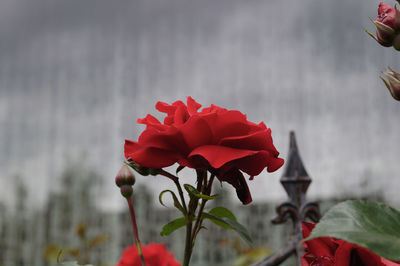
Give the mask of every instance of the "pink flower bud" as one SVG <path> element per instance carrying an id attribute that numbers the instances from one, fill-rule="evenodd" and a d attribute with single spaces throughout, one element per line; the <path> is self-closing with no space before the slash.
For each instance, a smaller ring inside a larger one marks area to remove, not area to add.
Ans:
<path id="1" fill-rule="evenodd" d="M 395 8 L 381 2 L 379 5 L 378 10 L 378 15 L 376 19 L 376 22 L 379 22 L 393 29 L 395 28 L 395 19 L 396 13 Z"/>
<path id="2" fill-rule="evenodd" d="M 135 182 L 135 177 L 134 175 L 127 165 L 124 163 L 121 167 L 115 179 L 115 182 L 118 187 L 125 185 L 133 186 Z"/>
<path id="3" fill-rule="evenodd" d="M 400 32 L 400 11 L 396 7 L 392 7 L 380 2 L 378 10 L 378 15 L 375 21 L 372 21 L 376 28 L 376 37 L 368 31 L 366 31 L 370 36 L 374 38 L 377 42 L 383 46 L 387 47 L 394 46 L 394 41 Z M 400 49 L 400 42 L 398 45 L 396 42 L 395 50 Z"/>
<path id="4" fill-rule="evenodd" d="M 393 98 L 399 101 L 400 101 L 400 74 L 392 69 L 390 68 L 388 68 L 383 74 L 387 79 L 387 80 L 382 77 L 380 77 L 385 84 L 386 86 L 389 90 Z"/>

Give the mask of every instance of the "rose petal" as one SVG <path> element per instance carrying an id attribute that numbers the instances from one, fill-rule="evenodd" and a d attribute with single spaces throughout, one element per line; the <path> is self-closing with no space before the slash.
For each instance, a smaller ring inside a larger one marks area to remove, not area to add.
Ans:
<path id="1" fill-rule="evenodd" d="M 189 152 L 188 148 L 185 144 L 184 138 L 180 132 L 174 127 L 169 127 L 168 130 L 161 132 L 151 128 L 144 131 L 140 136 L 138 142 L 141 146 L 145 146 L 162 149 L 166 150 L 170 150 L 182 154 L 186 154 Z"/>
<path id="2" fill-rule="evenodd" d="M 238 159 L 234 162 L 235 166 L 244 172 L 251 176 L 256 176 L 260 174 L 265 167 L 267 167 L 267 172 L 273 172 L 280 168 L 284 163 L 283 159 L 272 156 L 269 152 L 265 151 L 259 151 L 252 155 L 242 158 Z"/>
<path id="3" fill-rule="evenodd" d="M 125 158 L 131 158 L 133 161 L 142 166 L 152 168 L 161 168 L 166 167 L 172 165 L 179 160 L 182 156 L 175 152 L 147 146 L 142 146 L 136 142 L 128 140 L 126 140 L 124 146 Z"/>
<path id="4" fill-rule="evenodd" d="M 384 258 L 381 258 L 381 261 L 382 265 L 389 266 L 399 266 L 400 264 L 400 263 L 393 262 Z"/>
<path id="5" fill-rule="evenodd" d="M 227 147 L 215 145 L 205 145 L 199 147 L 195 149 L 189 154 L 189 158 L 196 155 L 200 155 L 208 161 L 213 168 L 219 168 L 225 164 L 234 160 L 253 155 L 259 152 L 257 151 L 243 150 Z"/>
<path id="6" fill-rule="evenodd" d="M 271 152 L 273 156 L 277 156 L 280 154 L 273 145 L 273 141 L 271 135 L 271 129 L 267 129 L 255 132 L 251 134 L 242 136 L 237 136 L 222 138 L 219 144 L 221 145 L 239 149 L 256 150 L 265 150 Z"/>
<path id="7" fill-rule="evenodd" d="M 380 3 L 378 9 L 378 15 L 376 19 L 376 21 L 380 22 L 392 28 L 394 28 L 395 20 L 395 9 L 392 7 L 384 3 Z"/>
<path id="8" fill-rule="evenodd" d="M 212 144 L 213 140 L 213 134 L 212 130 L 206 120 L 199 116 L 192 116 L 186 123 L 178 128 L 183 137 L 187 145 L 189 150 L 193 150 L 198 147 L 205 145 Z"/>
<path id="9" fill-rule="evenodd" d="M 237 195 L 243 204 L 248 204 L 253 201 L 247 184 L 245 179 L 242 173 L 237 169 L 232 168 L 228 171 L 217 175 L 217 177 L 220 181 L 224 181 L 227 182 L 233 186 L 236 190 Z"/>
<path id="10" fill-rule="evenodd" d="M 316 257 L 324 257 L 333 258 L 338 245 L 337 246 L 336 242 L 333 238 L 325 237 L 322 237 L 314 239 L 304 242 L 304 244 L 307 250 L 307 253 Z M 315 226 L 315 223 L 311 223 L 303 222 L 302 224 L 303 236 L 304 238 L 308 237 Z"/>
<path id="11" fill-rule="evenodd" d="M 158 119 L 153 116 L 149 114 L 144 118 L 140 119 L 137 120 L 137 123 L 142 124 L 148 125 L 147 126 L 147 128 L 154 128 L 162 131 L 167 129 L 168 127 L 168 126 L 161 124 Z"/>
<path id="12" fill-rule="evenodd" d="M 201 104 L 197 103 L 193 98 L 189 96 L 187 99 L 187 109 L 190 115 L 192 115 L 197 114 L 197 110 L 201 107 Z"/>

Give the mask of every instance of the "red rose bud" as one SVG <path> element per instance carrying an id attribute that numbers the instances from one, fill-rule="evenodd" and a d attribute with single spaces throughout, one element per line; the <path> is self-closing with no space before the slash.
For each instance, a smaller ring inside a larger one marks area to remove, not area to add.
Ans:
<path id="1" fill-rule="evenodd" d="M 366 31 L 370 36 L 374 38 L 377 42 L 383 46 L 387 47 L 394 46 L 394 41 L 400 32 L 400 11 L 396 7 L 392 7 L 380 2 L 378 10 L 378 15 L 375 21 L 372 21 L 376 27 L 376 37 L 368 31 Z M 399 40 L 399 44 L 395 46 L 395 49 L 398 50 L 400 49 L 400 44 Z"/>
<path id="2" fill-rule="evenodd" d="M 128 198 L 130 198 L 131 197 L 133 193 L 133 189 L 132 186 L 128 185 L 124 185 L 120 187 L 120 191 L 123 197 Z"/>
<path id="3" fill-rule="evenodd" d="M 382 77 L 380 77 L 385 84 L 386 86 L 389 90 L 393 98 L 399 101 L 400 101 L 400 73 L 397 72 L 390 68 L 389 68 L 382 74 L 388 79 L 386 80 Z"/>
<path id="4" fill-rule="evenodd" d="M 118 173 L 115 179 L 115 182 L 118 187 L 125 185 L 133 186 L 135 183 L 135 176 L 126 164 L 123 164 Z"/>

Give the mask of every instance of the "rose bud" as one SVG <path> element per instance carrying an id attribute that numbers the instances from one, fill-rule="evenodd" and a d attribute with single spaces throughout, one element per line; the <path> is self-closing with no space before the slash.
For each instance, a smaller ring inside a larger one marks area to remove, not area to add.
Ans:
<path id="1" fill-rule="evenodd" d="M 135 177 L 134 175 L 127 165 L 124 163 L 120 169 L 115 179 L 115 182 L 118 187 L 125 185 L 133 186 L 135 183 Z"/>
<path id="2" fill-rule="evenodd" d="M 376 37 L 368 31 L 366 31 L 370 36 L 374 38 L 377 42 L 383 46 L 387 47 L 394 46 L 395 50 L 400 50 L 400 39 L 395 37 L 399 36 L 400 24 L 400 11 L 396 7 L 392 7 L 380 2 L 378 10 L 378 15 L 375 21 L 372 21 L 376 27 Z"/>
<path id="3" fill-rule="evenodd" d="M 397 72 L 390 68 L 389 68 L 382 74 L 388 79 L 386 80 L 382 77 L 380 77 L 385 84 L 386 86 L 389 90 L 393 98 L 399 101 L 400 101 L 400 73 Z"/>
<path id="4" fill-rule="evenodd" d="M 128 185 L 124 185 L 120 187 L 120 191 L 122 196 L 126 198 L 130 198 L 131 197 L 133 193 L 133 189 L 132 186 Z"/>

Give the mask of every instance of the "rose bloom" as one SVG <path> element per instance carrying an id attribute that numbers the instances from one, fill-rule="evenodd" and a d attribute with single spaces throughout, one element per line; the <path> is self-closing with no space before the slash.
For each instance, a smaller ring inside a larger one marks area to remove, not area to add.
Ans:
<path id="1" fill-rule="evenodd" d="M 147 266 L 181 266 L 176 260 L 173 255 L 167 251 L 166 247 L 162 244 L 155 244 L 153 243 L 145 246 L 142 246 L 142 250 L 146 265 Z M 137 249 L 135 245 L 133 245 L 123 251 L 123 254 L 119 262 L 116 266 L 141 266 L 140 259 Z"/>
<path id="2" fill-rule="evenodd" d="M 271 134 L 271 129 L 267 128 L 263 122 L 257 124 L 247 121 L 246 115 L 236 110 L 229 110 L 214 105 L 200 110 L 201 105 L 188 96 L 187 105 L 178 100 L 171 105 L 160 101 L 156 105 L 157 110 L 167 114 L 163 124 L 150 114 L 142 119 L 138 119 L 138 122 L 147 126 L 137 141 L 125 140 L 125 157 L 132 160 L 142 166 L 152 168 L 163 168 L 177 163 L 182 166 L 198 169 L 208 170 L 220 180 L 227 182 L 234 187 L 240 200 L 245 204 L 249 204 L 252 200 L 243 172 L 250 175 L 250 179 L 259 174 L 265 167 L 269 173 L 277 170 L 283 165 L 284 160 L 278 157 L 279 153 L 274 146 Z"/>
<path id="3" fill-rule="evenodd" d="M 380 266 L 399 266 L 400 264 L 387 260 L 373 253 L 367 249 L 345 241 L 333 238 L 325 237 L 322 237 L 310 240 L 303 243 L 306 250 L 302 258 L 302 266 Z M 315 223 L 309 223 L 303 222 L 302 226 L 304 238 L 308 237 L 315 226 Z"/>

